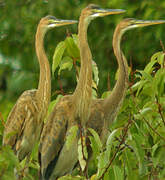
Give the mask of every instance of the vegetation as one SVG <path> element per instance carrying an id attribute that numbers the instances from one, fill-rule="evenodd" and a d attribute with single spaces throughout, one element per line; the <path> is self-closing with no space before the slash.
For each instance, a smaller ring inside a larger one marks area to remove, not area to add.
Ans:
<path id="1" fill-rule="evenodd" d="M 123 49 L 128 60 L 131 59 L 130 68 L 130 83 L 124 103 L 117 118 L 110 128 L 110 134 L 105 147 L 103 146 L 97 133 L 90 129 L 91 134 L 90 139 L 93 155 L 89 165 L 89 175 L 92 180 L 104 178 L 104 180 L 115 179 L 113 180 L 131 179 L 135 180 L 160 179 L 165 179 L 165 158 L 164 153 L 165 131 L 165 63 L 165 51 L 158 39 L 164 39 L 163 25 L 137 30 L 137 37 L 131 31 L 125 36 Z M 37 23 L 40 18 L 48 14 L 55 15 L 60 18 L 73 19 L 78 19 L 79 14 L 81 9 L 87 5 L 89 1 L 76 1 L 72 0 L 59 2 L 59 1 L 30 1 L 0 1 L 0 7 L 3 11 L 0 20 L 1 33 L 0 36 L 0 179 L 5 180 L 16 179 L 14 175 L 15 171 L 22 176 L 25 174 L 24 180 L 38 179 L 38 174 L 39 166 L 37 156 L 38 143 L 34 148 L 28 170 L 22 171 L 25 165 L 25 161 L 19 163 L 17 158 L 9 147 L 2 147 L 2 137 L 6 119 L 9 112 L 21 92 L 27 89 L 31 89 L 37 86 L 39 71 L 34 48 L 34 40 Z M 76 32 L 76 25 L 68 29 L 62 28 L 48 34 L 45 44 L 48 56 L 52 65 L 52 101 L 49 107 L 49 113 L 60 97 L 73 91 L 79 72 L 79 50 L 77 46 L 77 35 L 74 34 L 70 35 L 70 32 Z M 107 17 L 91 24 L 88 35 L 89 39 L 89 43 L 92 50 L 93 58 L 97 65 L 93 63 L 94 80 L 93 83 L 93 97 L 98 96 L 104 98 L 110 93 L 114 83 L 116 68 L 116 62 L 112 52 L 112 45 L 111 41 L 114 28 L 117 23 L 124 15 L 112 16 L 110 21 Z M 95 0 L 94 3 L 102 4 L 105 7 L 127 9 L 126 17 L 133 17 L 141 19 L 161 19 L 163 16 L 161 9 L 165 8 L 165 3 L 159 0 L 155 3 L 146 1 L 140 2 L 136 1 L 132 4 L 130 0 L 123 1 L 119 0 L 117 6 L 115 0 L 108 2 Z M 74 177 L 69 176 L 60 178 L 62 180 L 67 179 L 85 179 L 81 175 L 80 168 L 76 168 L 73 173 Z M 110 82 L 106 72 L 110 72 Z M 156 33 L 153 35 L 153 28 Z M 56 48 L 53 55 L 54 47 Z M 73 11 L 73 7 L 76 7 Z"/>

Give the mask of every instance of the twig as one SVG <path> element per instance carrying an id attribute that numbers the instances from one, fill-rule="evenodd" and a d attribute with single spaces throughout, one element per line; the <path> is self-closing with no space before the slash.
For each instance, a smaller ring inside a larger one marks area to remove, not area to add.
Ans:
<path id="1" fill-rule="evenodd" d="M 165 53 L 165 48 L 163 44 L 162 40 L 160 40 L 160 44 L 164 53 Z"/>
<path id="2" fill-rule="evenodd" d="M 124 142 L 123 144 L 125 149 L 125 147 L 129 148 L 133 153 L 134 151 L 134 149 L 129 145 Z M 117 137 L 115 137 L 115 140 L 119 142 L 119 144 L 122 140 Z M 111 130 L 110 133 L 112 132 Z"/>
<path id="3" fill-rule="evenodd" d="M 109 163 L 105 169 L 101 176 L 98 180 L 102 180 L 105 174 L 108 170 L 116 156 L 120 149 L 122 144 L 124 143 L 125 139 L 126 136 L 129 128 L 129 125 L 133 122 L 130 120 L 129 119 L 128 123 L 124 129 L 124 133 L 122 137 L 121 141 L 117 149 L 114 154 Z"/>
<path id="4" fill-rule="evenodd" d="M 110 75 L 108 71 L 107 82 L 107 88 L 109 92 L 111 89 L 110 79 Z"/>
<path id="5" fill-rule="evenodd" d="M 130 74 L 131 78 L 130 80 L 131 80 L 130 84 L 130 88 L 134 83 L 134 74 L 133 67 L 132 58 L 130 58 L 130 66 L 131 70 Z"/>
<path id="6" fill-rule="evenodd" d="M 165 52 L 165 48 L 162 41 L 160 39 L 160 44 L 162 48 L 163 52 L 164 54 Z M 164 55 L 163 68 L 165 68 L 165 57 Z"/>
<path id="7" fill-rule="evenodd" d="M 158 107 L 158 111 L 160 115 L 164 125 L 165 127 L 165 120 L 162 113 L 162 107 L 160 103 L 159 102 L 157 94 L 155 97 L 156 99 L 156 103 Z"/>
<path id="8" fill-rule="evenodd" d="M 60 90 L 63 96 L 65 95 L 61 81 L 59 75 L 58 77 L 58 81 L 60 88 Z"/>
<path id="9" fill-rule="evenodd" d="M 77 59 L 73 58 L 72 57 L 73 61 L 73 65 L 76 71 L 77 78 L 79 78 L 78 68 L 77 67 L 76 63 Z"/>
<path id="10" fill-rule="evenodd" d="M 51 93 L 53 94 L 50 96 L 56 96 L 54 95 L 62 94 L 63 96 L 63 92 L 61 90 L 57 90 Z"/>
<path id="11" fill-rule="evenodd" d="M 69 37 L 73 34 L 68 30 L 70 29 L 66 29 L 66 33 L 67 37 Z"/>
<path id="12" fill-rule="evenodd" d="M 158 133 L 151 125 L 142 115 L 143 120 L 145 121 L 149 128 L 151 128 L 154 133 L 158 135 L 161 139 L 165 141 L 165 138 Z M 139 111 L 139 113 L 140 113 L 140 112 Z"/>
<path id="13" fill-rule="evenodd" d="M 129 145 L 124 142 L 123 144 L 125 148 L 126 147 L 132 151 L 133 153 L 134 151 L 134 149 Z M 116 140 L 120 142 L 123 141 L 117 137 L 115 137 Z"/>

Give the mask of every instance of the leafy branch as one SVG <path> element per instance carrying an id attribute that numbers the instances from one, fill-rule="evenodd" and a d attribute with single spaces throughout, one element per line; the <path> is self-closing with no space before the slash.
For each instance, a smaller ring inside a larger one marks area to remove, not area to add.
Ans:
<path id="1" fill-rule="evenodd" d="M 121 145 L 124 144 L 127 133 L 130 126 L 132 122 L 133 121 L 129 120 L 128 123 L 123 130 L 124 132 L 119 145 L 118 146 L 118 147 L 111 159 L 109 163 L 105 169 L 102 174 L 98 179 L 98 180 L 102 180 L 104 176 L 110 167 L 117 154 L 120 150 L 121 149 Z"/>

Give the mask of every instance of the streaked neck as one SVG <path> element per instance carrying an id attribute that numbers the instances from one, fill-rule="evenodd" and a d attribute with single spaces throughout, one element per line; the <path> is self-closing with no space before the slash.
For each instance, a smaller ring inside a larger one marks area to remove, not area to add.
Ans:
<path id="1" fill-rule="evenodd" d="M 44 40 L 45 32 L 43 31 L 38 27 L 36 35 L 36 42 L 35 44 L 37 57 L 39 62 L 40 70 L 40 75 L 38 87 L 37 94 L 37 99 L 45 106 L 42 108 L 47 108 L 49 104 L 50 100 L 51 92 L 51 76 L 49 63 L 44 49 Z"/>
<path id="2" fill-rule="evenodd" d="M 78 114 L 81 118 L 82 116 L 82 124 L 85 124 L 89 116 L 89 111 L 91 102 L 92 94 L 92 57 L 90 49 L 88 45 L 87 36 L 88 23 L 83 15 L 80 16 L 80 17 L 78 29 L 79 46 L 80 50 L 81 66 L 80 72 L 79 79 L 77 86 L 73 95 L 75 98 L 77 105 Z"/>
<path id="3" fill-rule="evenodd" d="M 120 46 L 123 33 L 120 29 L 120 26 L 118 25 L 114 33 L 113 40 L 113 45 L 114 53 L 116 57 L 118 64 L 119 71 L 118 74 L 118 79 L 109 97 L 104 100 L 104 106 L 106 114 L 106 116 L 110 119 L 108 120 L 113 121 L 116 114 L 121 106 L 122 103 L 125 96 L 126 91 L 128 82 L 128 65 L 124 55 L 123 54 L 123 53 Z M 112 122 L 108 122 L 110 123 Z"/>

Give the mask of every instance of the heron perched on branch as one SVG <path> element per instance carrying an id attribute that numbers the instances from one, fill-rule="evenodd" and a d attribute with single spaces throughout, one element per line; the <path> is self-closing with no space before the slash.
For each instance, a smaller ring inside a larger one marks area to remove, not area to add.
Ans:
<path id="1" fill-rule="evenodd" d="M 89 120 L 87 123 L 87 127 L 93 128 L 101 137 L 102 142 L 105 143 L 107 138 L 109 125 L 114 121 L 121 106 L 126 93 L 127 88 L 128 84 L 128 66 L 127 61 L 120 47 L 121 40 L 123 35 L 127 30 L 140 27 L 148 26 L 156 24 L 160 24 L 165 23 L 165 21 L 163 20 L 158 20 L 152 21 L 154 20 L 148 20 L 148 21 L 132 19 L 131 18 L 129 19 L 125 19 L 120 22 L 117 26 L 114 33 L 113 38 L 113 49 L 117 60 L 119 71 L 118 79 L 109 97 L 108 97 L 104 99 L 105 100 L 101 99 L 92 100 L 91 110 L 91 114 L 90 115 Z"/>
<path id="2" fill-rule="evenodd" d="M 76 137 L 68 149 L 65 141 L 68 135 L 69 136 L 71 128 L 75 125 L 82 124 L 80 125 L 84 126 L 88 120 L 90 114 L 90 110 L 92 94 L 92 56 L 88 45 L 87 38 L 87 31 L 90 21 L 98 17 L 104 16 L 112 14 L 118 14 L 124 12 L 124 10 L 116 9 L 103 9 L 96 5 L 92 4 L 83 9 L 79 21 L 78 31 L 80 54 L 81 62 L 81 66 L 79 80 L 76 88 L 73 95 L 64 96 L 56 105 L 54 109 L 50 115 L 44 127 L 41 137 L 39 149 L 39 157 L 41 165 L 41 170 L 42 178 L 46 180 L 51 179 L 55 179 L 71 171 L 76 163 L 78 159 L 77 148 L 77 142 L 79 137 Z"/>
<path id="3" fill-rule="evenodd" d="M 46 32 L 50 29 L 55 27 L 67 25 L 76 23 L 78 21 L 66 20 L 57 19 L 52 16 L 46 16 L 40 20 L 39 24 L 37 28 L 35 45 L 36 49 L 36 52 L 38 59 L 40 67 L 40 77 L 39 82 L 38 89 L 30 90 L 25 91 L 19 98 L 10 113 L 7 119 L 5 126 L 3 140 L 3 145 L 9 145 L 13 148 L 17 155 L 20 161 L 24 159 L 26 155 L 30 155 L 30 154 L 34 145 L 39 139 L 42 127 L 43 127 L 43 121 L 45 117 L 47 112 L 51 94 L 51 76 L 49 64 L 47 57 L 44 50 L 44 37 Z"/>

